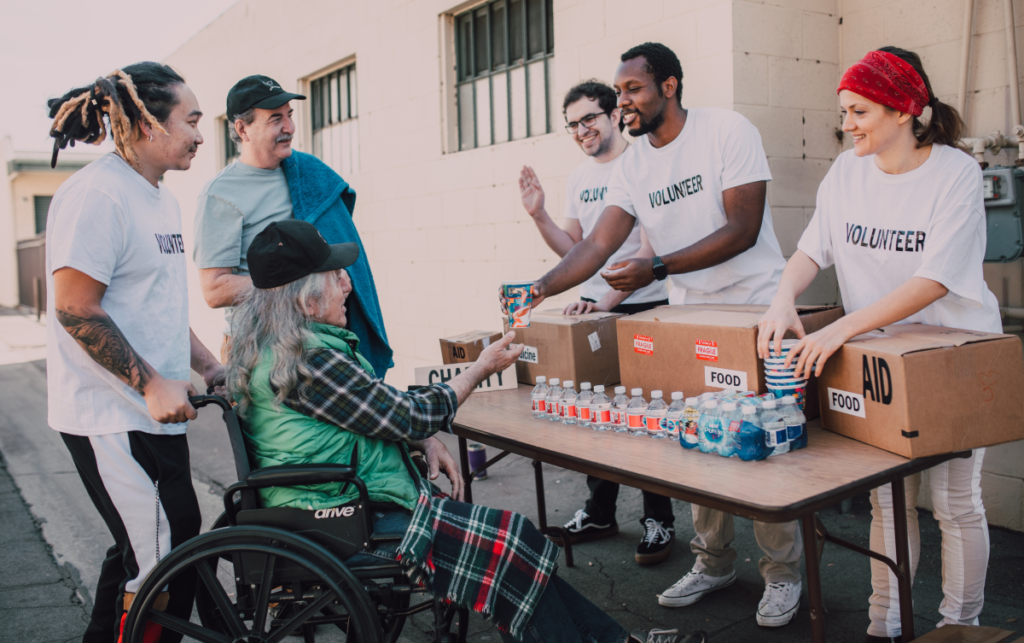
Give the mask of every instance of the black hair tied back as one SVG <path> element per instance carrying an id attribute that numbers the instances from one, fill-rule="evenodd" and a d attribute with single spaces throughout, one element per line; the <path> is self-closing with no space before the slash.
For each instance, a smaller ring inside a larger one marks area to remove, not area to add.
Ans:
<path id="1" fill-rule="evenodd" d="M 59 98 L 48 99 L 49 117 L 55 120 L 49 133 L 54 139 L 51 168 L 55 167 L 59 151 L 70 145 L 74 147 L 76 141 L 98 145 L 106 139 L 108 127 L 118 154 L 134 166 L 138 167 L 138 159 L 133 143 L 140 133 L 139 124 L 144 121 L 155 130 L 167 133 L 161 124 L 166 121 L 177 102 L 177 95 L 171 87 L 184 83 L 183 78 L 166 65 L 150 62 L 141 62 L 116 70 L 107 76 L 98 78 L 93 84 L 71 90 Z"/>

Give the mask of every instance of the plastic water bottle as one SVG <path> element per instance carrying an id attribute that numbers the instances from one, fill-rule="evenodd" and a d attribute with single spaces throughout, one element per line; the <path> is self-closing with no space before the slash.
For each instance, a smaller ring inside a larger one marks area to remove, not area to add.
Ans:
<path id="1" fill-rule="evenodd" d="M 560 401 L 563 391 L 560 385 L 560 380 L 557 378 L 551 378 L 549 390 L 546 400 L 547 404 L 547 419 L 551 421 L 560 421 Z"/>
<path id="2" fill-rule="evenodd" d="M 627 431 L 627 425 L 626 413 L 630 400 L 625 395 L 626 390 L 624 386 L 617 386 L 614 390 L 615 396 L 611 402 L 611 424 L 613 431 L 622 433 Z"/>
<path id="3" fill-rule="evenodd" d="M 765 444 L 769 455 L 778 455 L 789 451 L 788 432 L 784 416 L 778 411 L 775 400 L 766 400 L 762 405 L 763 409 L 761 417 L 762 427 L 765 433 Z"/>
<path id="4" fill-rule="evenodd" d="M 590 404 L 591 406 L 592 428 L 596 431 L 607 431 L 612 427 L 612 423 L 611 419 L 612 413 L 611 409 L 612 403 L 605 394 L 605 387 L 601 385 L 594 386 L 594 390 L 593 398 Z"/>
<path id="5" fill-rule="evenodd" d="M 765 444 L 765 434 L 762 428 L 757 406 L 751 405 L 742 405 L 742 425 L 740 431 L 740 446 L 737 456 L 744 461 L 761 460 L 768 456 L 768 450 Z"/>
<path id="6" fill-rule="evenodd" d="M 701 412 L 699 407 L 700 403 L 700 399 L 696 397 L 686 398 L 683 408 L 682 415 L 679 422 L 679 438 L 681 446 L 686 449 L 692 449 L 698 447 L 699 437 L 699 421 Z"/>
<path id="7" fill-rule="evenodd" d="M 723 438 L 722 419 L 717 400 L 713 399 L 705 400 L 698 424 L 698 446 L 701 452 L 708 453 L 717 453 Z"/>
<path id="8" fill-rule="evenodd" d="M 671 397 L 672 401 L 667 410 L 666 416 L 661 422 L 666 438 L 670 441 L 679 441 L 680 430 L 682 426 L 681 421 L 684 405 L 682 392 L 672 392 Z"/>
<path id="9" fill-rule="evenodd" d="M 627 429 L 630 435 L 641 436 L 647 434 L 645 422 L 645 417 L 648 404 L 644 397 L 642 388 L 633 388 L 630 392 L 632 396 L 627 407 L 626 412 Z"/>
<path id="10" fill-rule="evenodd" d="M 576 415 L 577 413 L 577 394 L 574 388 L 574 383 L 571 379 L 564 382 L 563 394 L 560 401 L 560 418 L 563 424 L 568 425 L 575 425 L 577 421 Z"/>
<path id="11" fill-rule="evenodd" d="M 740 445 L 740 431 L 743 420 L 741 411 L 736 402 L 731 401 L 722 404 L 722 423 L 724 436 L 719 448 L 719 454 L 725 457 L 732 457 L 739 455 Z"/>
<path id="12" fill-rule="evenodd" d="M 540 419 L 546 418 L 547 414 L 546 405 L 546 398 L 549 388 L 546 383 L 546 376 L 536 376 L 536 385 L 531 394 L 533 418 Z"/>
<path id="13" fill-rule="evenodd" d="M 591 389 L 591 383 L 584 382 L 580 384 L 581 391 L 576 401 L 577 417 L 577 423 L 581 426 L 586 427 L 591 425 L 591 405 L 594 395 Z"/>
<path id="14" fill-rule="evenodd" d="M 779 408 L 785 420 L 787 428 L 787 436 L 790 446 L 790 450 L 805 448 L 808 442 L 808 438 L 806 428 L 806 417 L 793 396 L 784 396 L 779 402 Z"/>
<path id="15" fill-rule="evenodd" d="M 663 398 L 663 394 L 661 390 L 657 390 L 651 392 L 652 398 L 650 404 L 648 404 L 644 418 L 646 427 L 646 432 L 649 437 L 656 439 L 664 439 L 667 433 L 663 425 L 663 422 L 667 416 L 668 407 Z"/>

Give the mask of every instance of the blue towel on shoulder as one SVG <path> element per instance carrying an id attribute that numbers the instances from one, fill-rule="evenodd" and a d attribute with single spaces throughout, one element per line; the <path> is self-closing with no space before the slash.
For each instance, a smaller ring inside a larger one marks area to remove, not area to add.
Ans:
<path id="1" fill-rule="evenodd" d="M 356 242 L 360 247 L 360 256 L 356 263 L 346 269 L 353 283 L 353 291 L 346 303 L 347 309 L 348 327 L 360 340 L 359 351 L 371 364 L 377 377 L 383 379 L 388 369 L 393 366 L 393 352 L 388 342 L 374 281 L 366 253 L 352 218 L 356 196 L 355 191 L 332 169 L 313 155 L 295 151 L 282 164 L 292 199 L 294 218 L 313 223 L 329 244 Z"/>

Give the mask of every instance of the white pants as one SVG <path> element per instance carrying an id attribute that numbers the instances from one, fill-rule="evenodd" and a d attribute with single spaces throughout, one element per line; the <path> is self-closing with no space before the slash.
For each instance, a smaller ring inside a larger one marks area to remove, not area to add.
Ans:
<path id="1" fill-rule="evenodd" d="M 929 483 L 934 513 L 942 533 L 942 585 L 944 598 L 939 608 L 942 619 L 937 626 L 951 624 L 976 625 L 984 603 L 984 592 L 990 544 L 986 516 L 981 497 L 980 481 L 985 449 L 976 449 L 970 458 L 950 460 L 929 470 Z M 868 634 L 881 637 L 901 636 L 901 627 L 897 578 L 886 565 L 872 558 L 871 563 L 873 593 L 870 598 Z M 896 561 L 891 484 L 871 491 L 872 519 L 870 537 L 870 548 Z M 919 561 L 920 539 L 916 505 L 921 479 L 919 474 L 905 479 L 906 505 L 912 582 Z"/>

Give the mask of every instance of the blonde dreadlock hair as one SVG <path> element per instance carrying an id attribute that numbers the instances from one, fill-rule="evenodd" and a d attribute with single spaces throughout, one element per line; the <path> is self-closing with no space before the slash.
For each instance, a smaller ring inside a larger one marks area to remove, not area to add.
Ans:
<path id="1" fill-rule="evenodd" d="M 70 145 L 74 147 L 76 141 L 98 145 L 106 139 L 108 128 L 103 121 L 105 114 L 117 153 L 138 169 L 138 157 L 133 144 L 141 133 L 140 124 L 144 122 L 154 129 L 167 134 L 161 123 L 166 121 L 178 101 L 173 86 L 184 83 L 184 79 L 168 66 L 152 62 L 141 62 L 116 70 L 107 76 L 97 78 L 94 84 L 74 89 L 62 96 L 48 101 L 49 117 L 55 120 L 49 133 L 54 139 L 51 167 L 55 167 L 59 151 Z"/>

